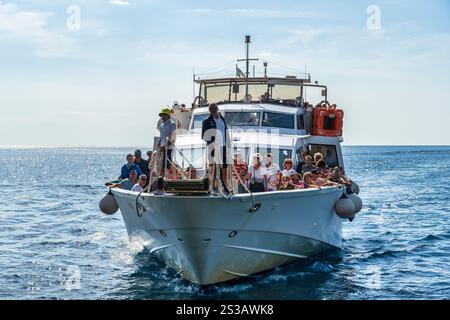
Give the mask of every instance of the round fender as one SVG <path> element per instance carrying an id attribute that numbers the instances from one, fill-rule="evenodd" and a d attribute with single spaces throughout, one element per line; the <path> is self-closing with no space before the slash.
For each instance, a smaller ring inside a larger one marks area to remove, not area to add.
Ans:
<path id="1" fill-rule="evenodd" d="M 100 210 L 104 213 L 110 215 L 116 213 L 119 208 L 118 204 L 113 194 L 107 194 L 100 200 L 99 205 Z"/>
<path id="2" fill-rule="evenodd" d="M 354 216 L 355 212 L 355 207 L 352 200 L 348 198 L 344 197 L 337 200 L 334 208 L 337 215 L 341 218 L 351 218 Z"/>
<path id="3" fill-rule="evenodd" d="M 347 194 L 346 196 L 353 202 L 355 210 L 355 214 L 361 211 L 363 204 L 362 200 L 357 194 L 353 193 L 351 194 Z"/>
<path id="4" fill-rule="evenodd" d="M 360 191 L 359 186 L 357 183 L 352 181 L 351 187 L 351 191 L 354 193 L 358 195 Z"/>

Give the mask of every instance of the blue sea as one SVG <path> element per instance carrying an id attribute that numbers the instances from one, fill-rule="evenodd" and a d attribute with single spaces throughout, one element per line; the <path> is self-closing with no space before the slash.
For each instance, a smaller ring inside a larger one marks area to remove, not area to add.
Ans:
<path id="1" fill-rule="evenodd" d="M 121 215 L 105 216 L 98 210 L 98 202 L 105 193 L 104 182 L 117 176 L 127 154 L 136 148 L 0 148 L 0 299 L 326 299 L 450 299 L 450 147 L 344 147 L 344 156 L 347 174 L 360 185 L 364 207 L 353 222 L 345 222 L 343 232 L 343 248 L 312 259 L 296 262 L 256 276 L 202 288 L 185 281 L 153 257 L 139 244 L 129 242 Z"/>

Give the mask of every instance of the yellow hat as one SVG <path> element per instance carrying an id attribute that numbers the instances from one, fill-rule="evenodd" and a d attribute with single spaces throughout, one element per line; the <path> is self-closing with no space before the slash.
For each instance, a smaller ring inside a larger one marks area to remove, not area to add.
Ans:
<path id="1" fill-rule="evenodd" d="M 166 115 L 170 117 L 171 111 L 169 108 L 163 108 L 159 114 L 159 116 Z"/>

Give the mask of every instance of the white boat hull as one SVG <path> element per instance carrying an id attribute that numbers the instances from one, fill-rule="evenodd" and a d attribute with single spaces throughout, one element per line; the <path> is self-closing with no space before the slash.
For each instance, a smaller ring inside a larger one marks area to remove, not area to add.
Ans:
<path id="1" fill-rule="evenodd" d="M 267 270 L 298 259 L 310 257 L 333 247 L 341 248 L 342 220 L 334 213 L 334 203 L 342 196 L 343 188 L 333 187 L 329 188 L 259 193 L 254 195 L 255 202 L 260 203 L 262 207 L 254 213 L 248 213 L 253 201 L 249 194 L 237 195 L 230 199 L 214 196 L 186 196 L 142 194 L 136 202 L 138 193 L 120 189 L 111 189 L 117 200 L 130 237 L 140 237 L 150 252 L 158 256 L 169 266 L 173 268 L 184 278 L 192 282 L 203 285 L 221 282 Z"/>

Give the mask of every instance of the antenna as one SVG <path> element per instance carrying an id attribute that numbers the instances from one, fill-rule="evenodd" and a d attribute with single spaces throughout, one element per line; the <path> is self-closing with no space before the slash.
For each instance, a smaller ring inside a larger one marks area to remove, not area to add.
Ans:
<path id="1" fill-rule="evenodd" d="M 245 100 L 248 96 L 248 86 L 249 68 L 249 61 L 257 61 L 260 59 L 250 59 L 249 56 L 249 44 L 251 43 L 251 39 L 250 35 L 246 35 L 245 37 L 246 51 L 246 58 L 244 59 L 239 59 L 236 61 L 246 61 L 246 86 L 244 103 L 245 101 Z"/>
<path id="2" fill-rule="evenodd" d="M 195 99 L 195 70 L 193 67 L 193 102 Z"/>
<path id="3" fill-rule="evenodd" d="M 250 35 L 246 35 L 245 37 L 246 49 L 246 95 L 245 95 L 247 98 L 248 94 L 248 87 L 249 65 L 249 45 L 251 42 Z"/>

